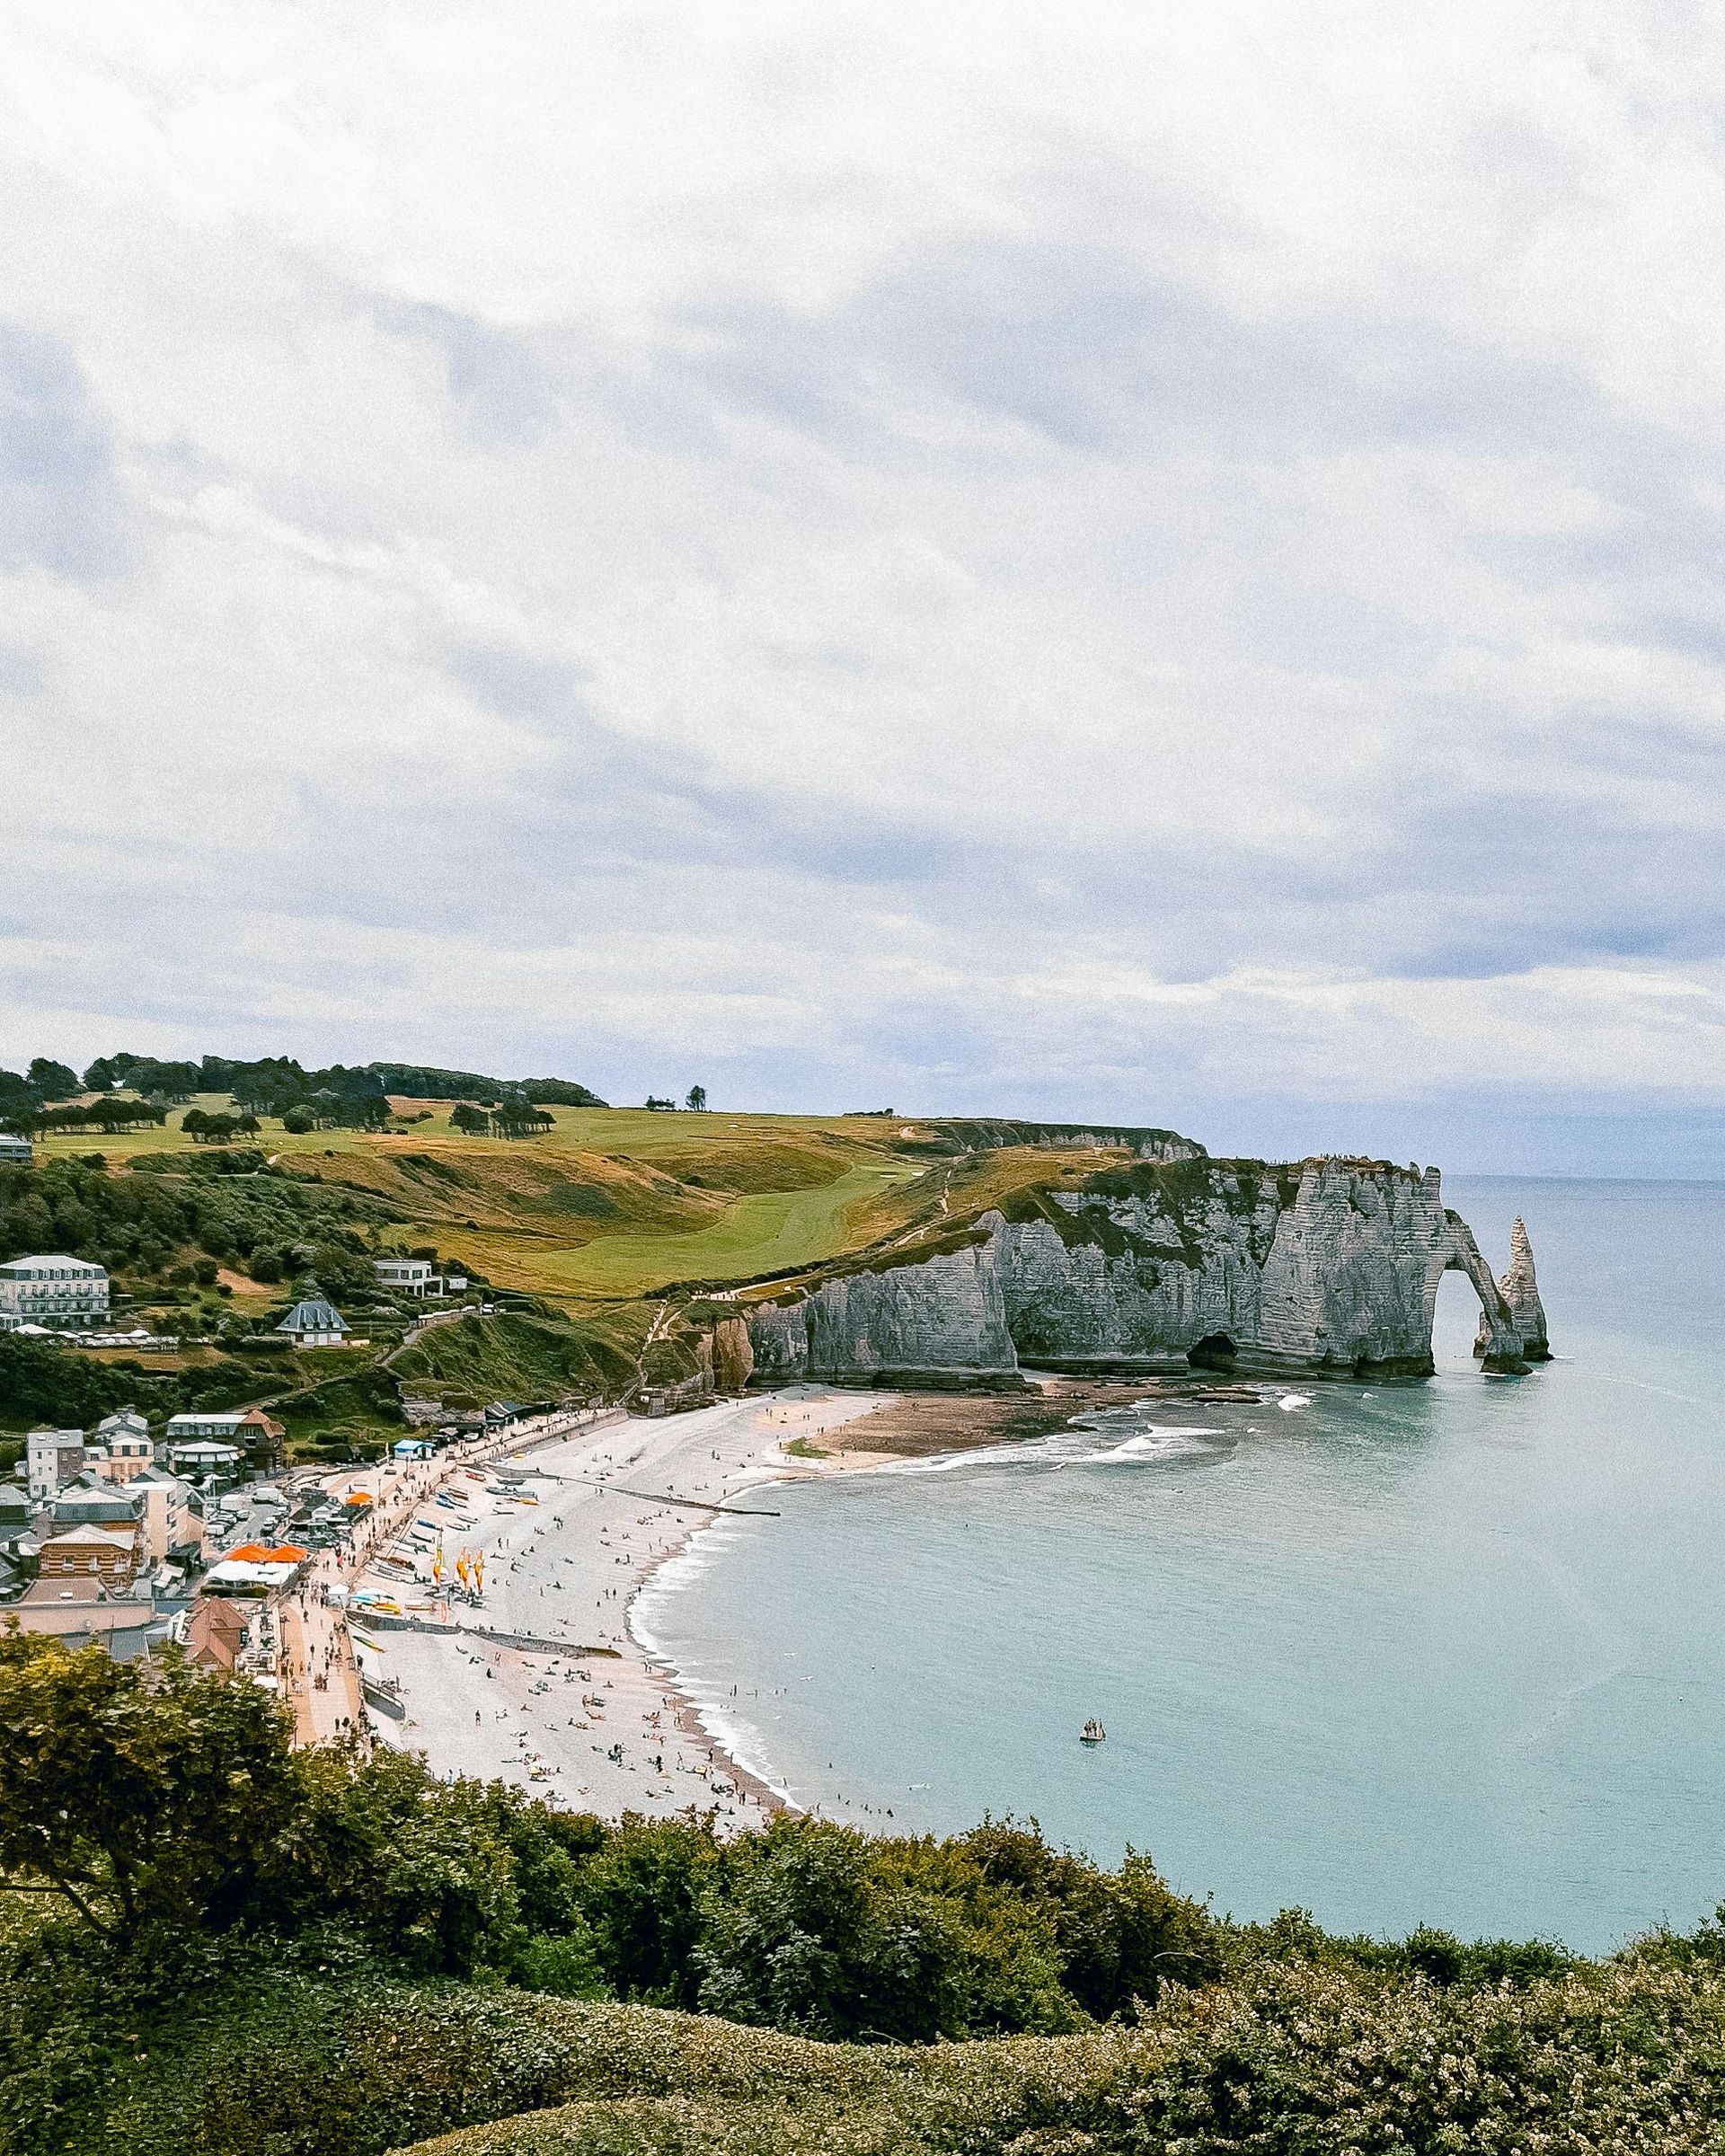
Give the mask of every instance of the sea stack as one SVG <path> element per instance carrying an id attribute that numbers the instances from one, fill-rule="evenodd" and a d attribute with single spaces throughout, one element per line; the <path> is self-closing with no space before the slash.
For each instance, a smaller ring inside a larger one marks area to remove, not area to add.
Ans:
<path id="1" fill-rule="evenodd" d="M 1518 1216 L 1513 1224 L 1510 1241 L 1510 1265 L 1499 1283 L 1516 1328 L 1521 1336 L 1523 1357 L 1530 1363 L 1552 1359 L 1548 1341 L 1546 1317 L 1539 1294 L 1531 1242 L 1523 1222 Z"/>

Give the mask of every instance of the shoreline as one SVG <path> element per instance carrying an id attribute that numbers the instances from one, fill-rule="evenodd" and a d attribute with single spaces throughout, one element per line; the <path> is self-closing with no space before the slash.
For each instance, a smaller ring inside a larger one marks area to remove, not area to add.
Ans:
<path id="1" fill-rule="evenodd" d="M 529 1785 L 553 1802 L 614 1819 L 631 1810 L 659 1817 L 711 1809 L 732 1830 L 803 1807 L 739 1754 L 748 1750 L 715 1701 L 705 1708 L 641 1616 L 641 1598 L 670 1560 L 688 1557 L 704 1529 L 744 1510 L 736 1500 L 787 1483 L 905 1467 L 907 1463 L 1025 1439 L 1062 1428 L 1085 1409 L 1161 1397 L 1172 1407 L 1247 1390 L 1222 1381 L 1089 1381 L 1047 1375 L 1031 1392 L 1011 1395 L 919 1394 L 800 1383 L 667 1418 L 624 1417 L 570 1436 L 551 1436 L 484 1468 L 467 1468 L 442 1487 L 460 1501 L 434 1511 L 434 1498 L 413 1508 L 387 1547 L 409 1548 L 416 1515 L 457 1531 L 487 1551 L 484 1606 L 447 1605 L 447 1620 L 542 1643 L 519 1648 L 421 1622 L 360 1644 L 365 1677 L 394 1686 L 403 1719 L 369 1711 L 375 1738 L 425 1753 L 434 1772 Z M 400 1574 L 369 1568 L 357 1585 L 425 1611 L 423 1585 L 413 1600 Z M 578 1710 L 557 1722 L 552 1710 L 558 1693 Z M 801 1456 L 788 1448 L 800 1441 L 819 1448 Z M 497 1468 L 525 1483 L 499 1485 Z"/>
<path id="2" fill-rule="evenodd" d="M 789 1436 L 817 1437 L 871 1415 L 898 1397 L 811 1385 L 748 1397 L 669 1418 L 625 1418 L 568 1438 L 550 1438 L 497 1463 L 524 1482 L 500 1488 L 494 1465 L 451 1479 L 447 1507 L 429 1498 L 413 1515 L 485 1551 L 487 1571 L 482 1605 L 437 1607 L 425 1584 L 372 1562 L 356 1586 L 397 1601 L 400 1613 L 359 1643 L 366 1677 L 393 1688 L 402 1719 L 372 1709 L 369 1720 L 376 1740 L 424 1752 L 434 1772 L 506 1780 L 565 1806 L 615 1819 L 629 1810 L 660 1816 L 711 1808 L 732 1829 L 798 1807 L 740 1758 L 710 1725 L 674 1661 L 639 1622 L 639 1597 L 668 1560 L 686 1554 L 698 1533 L 749 1491 L 856 1468 L 882 1457 L 850 1446 L 807 1462 L 783 1451 Z M 543 1644 L 518 1648 L 455 1630 L 459 1623 Z M 411 1547 L 412 1515 L 385 1546 L 394 1556 Z M 365 1629 L 365 1605 L 354 1606 L 352 1621 Z"/>

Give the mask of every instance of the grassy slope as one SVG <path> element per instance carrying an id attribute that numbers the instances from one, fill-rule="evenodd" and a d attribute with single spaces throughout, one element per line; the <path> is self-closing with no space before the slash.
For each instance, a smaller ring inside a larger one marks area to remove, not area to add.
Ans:
<path id="1" fill-rule="evenodd" d="M 215 1993 L 113 2050 L 113 2073 L 18 2148 L 60 2156 L 376 2156 L 439 2133 L 420 2156 L 1271 2156 L 1281 2151 L 1585 2155 L 1614 2148 L 1660 2156 L 1716 2148 L 1725 2045 L 1725 1986 L 1715 1957 L 1656 1948 L 1518 1985 L 1442 1986 L 1412 1975 L 1281 1957 L 1244 1966 L 1231 1982 L 1172 1997 L 1135 2028 L 906 2048 L 818 2044 L 703 2018 L 616 2004 L 585 2005 L 506 1989 L 277 1975 Z"/>
<path id="2" fill-rule="evenodd" d="M 898 1164 L 858 1162 L 823 1188 L 766 1192 L 737 1197 L 721 1217 L 708 1227 L 682 1234 L 608 1237 L 540 1259 L 539 1276 L 552 1293 L 639 1294 L 678 1280 L 737 1281 L 791 1266 L 809 1264 L 853 1246 L 848 1223 L 852 1210 L 916 1172 Z"/>
<path id="3" fill-rule="evenodd" d="M 823 1259 L 873 1234 L 852 1228 L 851 1214 L 920 1171 L 897 1144 L 898 1127 L 869 1119 L 556 1109 L 553 1130 L 532 1141 L 467 1137 L 450 1129 L 447 1104 L 433 1104 L 430 1120 L 409 1131 L 376 1135 L 326 1130 L 296 1135 L 268 1120 L 257 1143 L 290 1171 L 357 1188 L 386 1204 L 401 1224 L 387 1241 L 436 1246 L 441 1257 L 465 1259 L 500 1285 L 571 1303 L 589 1295 L 634 1295 L 684 1278 L 734 1280 Z M 53 1135 L 41 1149 L 48 1157 L 100 1150 L 117 1163 L 140 1153 L 193 1153 L 177 1109 L 164 1129 L 102 1139 Z M 232 1104 L 213 1095 L 190 1104 L 218 1111 Z"/>
<path id="4" fill-rule="evenodd" d="M 378 1436 L 396 1419 L 394 1377 L 432 1392 L 529 1399 L 600 1391 L 613 1397 L 639 1374 L 660 1383 L 693 1371 L 702 1314 L 673 1312 L 641 1365 L 642 1346 L 664 1291 L 696 1282 L 721 1286 L 812 1277 L 836 1264 L 913 1260 L 924 1246 L 1022 1195 L 1069 1185 L 1130 1156 L 1119 1152 L 999 1144 L 1012 1127 L 977 1127 L 983 1151 L 957 1153 L 968 1127 L 882 1119 L 556 1109 L 552 1130 L 530 1142 L 471 1137 L 452 1130 L 448 1105 L 394 1101 L 398 1118 L 429 1109 L 426 1121 L 379 1135 L 335 1130 L 291 1135 L 269 1119 L 255 1143 L 291 1175 L 360 1193 L 394 1223 L 378 1231 L 382 1247 L 430 1247 L 501 1287 L 534 1296 L 573 1321 L 574 1333 L 555 1340 L 465 1328 L 432 1336 L 389 1373 L 352 1373 L 332 1363 L 258 1375 L 260 1397 L 296 1385 L 302 1392 L 281 1409 L 295 1443 L 319 1435 Z M 165 1128 L 109 1140 L 55 1136 L 45 1147 L 49 1156 L 99 1150 L 119 1164 L 137 1154 L 196 1153 L 176 1109 Z M 281 1294 L 229 1273 L 238 1308 L 263 1306 Z M 232 1103 L 212 1095 L 195 1105 L 219 1111 Z"/>

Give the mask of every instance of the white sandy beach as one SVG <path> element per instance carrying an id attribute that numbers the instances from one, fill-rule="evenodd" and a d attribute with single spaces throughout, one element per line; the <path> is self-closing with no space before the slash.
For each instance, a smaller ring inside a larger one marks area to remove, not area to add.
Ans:
<path id="1" fill-rule="evenodd" d="M 555 1643 L 537 1649 L 372 1626 L 356 1611 L 352 1625 L 366 1673 L 398 1685 L 405 1720 L 373 1712 L 372 1727 L 386 1743 L 423 1751 L 435 1772 L 505 1779 L 566 1807 L 615 1817 L 628 1810 L 666 1816 L 695 1806 L 741 1826 L 779 1807 L 774 1794 L 739 1771 L 702 1728 L 675 1689 L 674 1674 L 631 1635 L 630 1603 L 655 1566 L 680 1548 L 709 1515 L 654 1501 L 655 1497 L 694 1498 L 713 1506 L 756 1489 L 770 1507 L 772 1480 L 842 1471 L 836 1464 L 787 1456 L 783 1446 L 870 1414 L 891 1396 L 809 1386 L 660 1419 L 628 1418 L 519 1454 L 503 1467 L 532 1476 L 515 1498 L 491 1468 L 457 1472 L 446 1486 L 457 1503 L 418 1507 L 415 1517 L 441 1526 L 447 1562 L 458 1548 L 485 1551 L 485 1591 L 480 1606 L 451 1605 L 456 1622 Z M 375 1567 L 358 1582 L 362 1591 L 398 1594 L 404 1604 L 425 1599 L 398 1571 Z"/>

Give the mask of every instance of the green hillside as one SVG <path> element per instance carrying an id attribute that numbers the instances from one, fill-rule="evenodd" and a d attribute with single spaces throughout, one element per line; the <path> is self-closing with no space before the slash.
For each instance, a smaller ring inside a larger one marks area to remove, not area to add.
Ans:
<path id="1" fill-rule="evenodd" d="M 261 1113 L 257 1070 L 234 1092 L 201 1091 L 172 1101 L 159 1126 L 106 1134 L 49 1129 L 31 1168 L 0 1165 L 0 1258 L 58 1250 L 104 1264 L 114 1278 L 117 1316 L 181 1339 L 179 1355 L 121 1365 L 53 1345 L 0 1357 L 0 1431 L 42 1419 L 82 1420 L 130 1398 L 156 1416 L 183 1406 L 270 1401 L 288 1425 L 292 1450 L 365 1448 L 399 1424 L 402 1384 L 453 1402 L 625 1395 L 636 1383 L 683 1381 L 699 1369 L 702 1329 L 718 1313 L 701 1295 L 789 1281 L 828 1267 L 907 1259 L 993 1206 L 1047 1206 L 1046 1193 L 1134 1162 L 1141 1147 L 1195 1150 L 1167 1131 L 1088 1130 L 1011 1121 L 646 1111 L 548 1100 L 530 1136 L 466 1128 L 458 1101 L 370 1092 L 373 1128 L 344 1125 L 325 1099 L 312 1129 L 301 1095 L 284 1114 Z M 377 1290 L 372 1259 L 392 1250 L 424 1253 L 477 1283 L 473 1299 L 514 1299 L 514 1316 L 475 1317 L 402 1350 L 402 1331 L 420 1312 Z M 333 1296 L 369 1349 L 314 1367 L 272 1348 L 271 1327 L 308 1274 Z M 255 1129 L 208 1143 L 208 1118 L 254 1113 Z"/>

